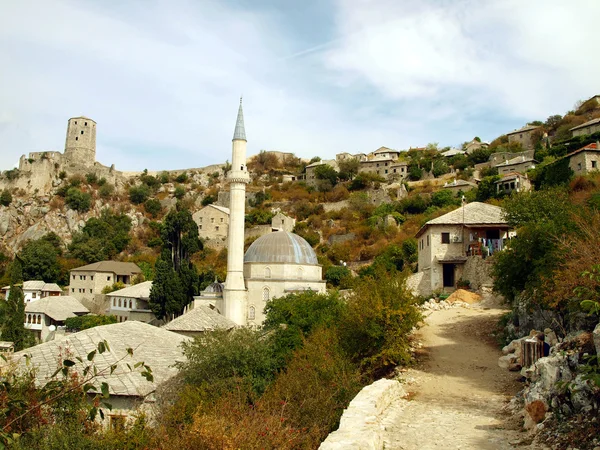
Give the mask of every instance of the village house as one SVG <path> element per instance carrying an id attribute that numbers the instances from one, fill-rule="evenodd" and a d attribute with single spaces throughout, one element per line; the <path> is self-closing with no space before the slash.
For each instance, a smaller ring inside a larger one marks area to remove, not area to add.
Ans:
<path id="1" fill-rule="evenodd" d="M 330 166 L 337 171 L 340 169 L 336 160 L 320 160 L 306 166 L 305 171 L 305 180 L 307 185 L 311 186 L 316 187 L 319 180 L 316 177 L 315 170 L 318 166 L 325 165 L 325 164 Z"/>
<path id="2" fill-rule="evenodd" d="M 587 145 L 565 156 L 565 158 L 569 158 L 569 166 L 576 176 L 585 175 L 593 171 L 598 171 L 600 167 L 600 142 L 596 142 Z"/>
<path id="3" fill-rule="evenodd" d="M 70 279 L 69 294 L 80 301 L 85 300 L 93 300 L 95 295 L 102 294 L 103 289 L 116 283 L 122 283 L 126 286 L 131 285 L 134 277 L 141 274 L 141 269 L 134 263 L 129 262 L 107 261 L 101 261 L 70 270 Z"/>
<path id="4" fill-rule="evenodd" d="M 37 340 L 43 342 L 54 338 L 54 332 L 56 332 L 58 327 L 64 327 L 67 318 L 89 314 L 89 310 L 84 306 L 75 298 L 71 296 L 50 296 L 26 304 L 25 309 L 25 319 L 24 326 L 33 333 Z"/>
<path id="5" fill-rule="evenodd" d="M 467 153 L 463 150 L 458 149 L 454 148 L 452 148 L 440 154 L 444 156 L 450 158 L 459 155 L 464 155 Z"/>
<path id="6" fill-rule="evenodd" d="M 24 296 L 24 300 L 26 303 L 50 296 L 58 296 L 62 294 L 62 290 L 56 283 L 47 283 L 43 281 L 33 280 L 23 282 L 22 288 Z M 10 286 L 6 286 L 1 289 L 7 299 L 10 291 Z"/>
<path id="7" fill-rule="evenodd" d="M 235 328 L 236 324 L 218 312 L 217 310 L 206 305 L 199 305 L 187 311 L 182 315 L 161 327 L 167 330 L 186 336 L 193 337 L 198 336 L 210 331 L 219 330 L 229 330 Z"/>
<path id="8" fill-rule="evenodd" d="M 416 279 L 418 293 L 425 296 L 440 290 L 451 291 L 455 289 L 457 280 L 463 277 L 463 268 L 468 258 L 475 257 L 480 258 L 489 254 L 503 249 L 505 241 L 508 237 L 509 226 L 503 216 L 503 212 L 500 207 L 478 202 L 473 202 L 464 205 L 449 213 L 429 221 L 417 232 L 416 237 L 418 241 L 418 271 Z"/>
<path id="9" fill-rule="evenodd" d="M 150 323 L 154 322 L 156 319 L 149 306 L 150 293 L 153 281 L 146 281 L 107 294 L 109 301 L 109 305 L 108 314 L 116 316 L 118 321 L 121 322 L 128 320 L 136 320 L 141 322 Z"/>
<path id="10" fill-rule="evenodd" d="M 600 118 L 596 118 L 582 124 L 572 128 L 569 130 L 572 132 L 572 136 L 574 137 L 586 135 L 590 135 L 595 133 L 600 132 Z"/>
<path id="11" fill-rule="evenodd" d="M 279 211 L 272 218 L 271 223 L 271 227 L 272 231 L 281 231 L 292 232 L 294 228 L 296 223 L 296 219 L 288 216 Z"/>
<path id="12" fill-rule="evenodd" d="M 444 183 L 443 188 L 452 192 L 456 195 L 460 192 L 464 193 L 476 188 L 477 188 L 477 184 L 472 182 L 459 179 L 454 179 L 453 181 Z"/>
<path id="13" fill-rule="evenodd" d="M 400 152 L 400 151 L 392 149 L 382 146 L 373 152 L 372 155 L 373 159 L 380 158 L 389 158 L 393 160 L 397 160 L 399 158 Z"/>
<path id="14" fill-rule="evenodd" d="M 475 139 L 474 139 L 468 143 L 464 146 L 464 151 L 468 154 L 470 154 L 477 150 L 482 149 L 487 149 L 490 145 L 486 142 L 482 142 Z"/>
<path id="15" fill-rule="evenodd" d="M 503 175 L 501 179 L 495 182 L 496 188 L 496 192 L 499 194 L 505 194 L 507 195 L 513 192 L 526 192 L 531 190 L 531 183 L 527 176 L 518 172 L 514 172 Z"/>
<path id="16" fill-rule="evenodd" d="M 534 142 L 533 138 L 536 131 L 540 129 L 540 126 L 527 125 L 519 129 L 505 134 L 507 135 L 509 144 L 515 143 L 519 143 L 524 149 L 529 150 L 534 148 Z"/>
<path id="17" fill-rule="evenodd" d="M 228 233 L 230 212 L 229 208 L 213 204 L 209 204 L 195 213 L 191 216 L 198 226 L 198 233 L 200 238 L 207 240 L 226 240 Z"/>
<path id="18" fill-rule="evenodd" d="M 391 179 L 405 179 L 408 175 L 408 163 L 405 161 L 396 161 L 391 164 L 389 173 L 388 178 Z"/>
<path id="19" fill-rule="evenodd" d="M 359 173 L 373 173 L 379 175 L 384 178 L 388 178 L 391 173 L 391 167 L 395 162 L 395 160 L 389 157 L 377 157 L 372 159 L 367 160 L 359 162 Z"/>
<path id="20" fill-rule="evenodd" d="M 515 172 L 524 173 L 531 169 L 534 169 L 537 163 L 535 159 L 527 157 L 523 155 L 521 156 L 514 157 L 494 166 L 497 168 L 499 175 L 504 175 Z"/>
<path id="21" fill-rule="evenodd" d="M 111 427 L 124 425 L 128 420 L 134 420 L 137 412 L 143 412 L 151 420 L 156 399 L 154 394 L 158 386 L 175 376 L 179 372 L 174 363 L 186 361 L 180 345 L 190 339 L 179 334 L 138 321 L 127 321 L 121 323 L 99 326 L 67 335 L 63 339 L 44 343 L 13 354 L 12 361 L 23 366 L 27 364 L 36 369 L 36 380 L 39 385 L 46 383 L 52 379 L 59 362 L 69 351 L 72 361 L 79 358 L 87 362 L 88 355 L 97 348 L 97 344 L 102 341 L 107 341 L 106 351 L 93 361 L 99 372 L 105 374 L 98 377 L 96 385 L 106 382 L 109 387 L 111 410 L 107 411 L 103 420 L 103 425 Z M 137 362 L 143 362 L 151 368 L 154 381 L 150 382 L 140 375 L 141 368 L 130 370 Z M 77 364 L 72 369 L 82 373 L 85 364 Z M 133 349 L 133 356 L 128 356 L 128 348 Z M 90 397 L 97 391 L 91 390 Z M 109 368 L 116 364 L 114 371 Z"/>

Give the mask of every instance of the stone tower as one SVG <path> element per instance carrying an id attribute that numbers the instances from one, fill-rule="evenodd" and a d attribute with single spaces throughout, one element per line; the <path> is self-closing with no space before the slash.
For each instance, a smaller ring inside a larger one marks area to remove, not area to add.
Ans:
<path id="1" fill-rule="evenodd" d="M 241 98 L 232 143 L 232 166 L 227 177 L 227 181 L 230 187 L 230 218 L 228 240 L 228 249 L 227 272 L 223 294 L 225 316 L 239 325 L 246 325 L 247 293 L 244 278 L 243 266 L 244 262 L 244 243 L 245 197 L 246 185 L 250 180 L 246 165 L 246 148 L 247 144 L 244 125 L 242 105 Z"/>
<path id="2" fill-rule="evenodd" d="M 75 117 L 70 119 L 69 118 L 67 131 L 64 156 L 67 163 L 74 163 L 88 166 L 93 165 L 96 159 L 96 122 L 86 117 Z"/>

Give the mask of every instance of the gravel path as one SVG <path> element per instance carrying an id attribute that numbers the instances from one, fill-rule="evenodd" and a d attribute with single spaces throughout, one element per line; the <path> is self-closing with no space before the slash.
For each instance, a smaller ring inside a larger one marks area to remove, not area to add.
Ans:
<path id="1" fill-rule="evenodd" d="M 504 310 L 475 307 L 470 309 L 458 308 L 432 312 L 426 320 L 426 324 L 419 333 L 423 348 L 423 354 L 418 365 L 403 372 L 399 377 L 409 394 L 408 400 L 401 401 L 388 411 L 384 420 L 386 431 L 384 439 L 387 449 L 504 449 L 521 448 L 525 445 L 519 424 L 502 409 L 520 387 L 515 380 L 518 375 L 499 368 L 496 360 L 502 354 L 489 335 Z"/>

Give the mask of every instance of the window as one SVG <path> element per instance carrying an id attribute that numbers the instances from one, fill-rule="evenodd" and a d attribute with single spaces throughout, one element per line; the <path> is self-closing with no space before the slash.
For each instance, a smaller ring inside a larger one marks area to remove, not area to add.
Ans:
<path id="1" fill-rule="evenodd" d="M 385 163 L 386 168 L 388 165 L 388 163 Z"/>
<path id="2" fill-rule="evenodd" d="M 388 170 L 386 168 L 385 173 L 386 174 L 388 174 Z"/>
<path id="3" fill-rule="evenodd" d="M 84 122 L 84 126 L 87 126 L 87 122 Z"/>
<path id="4" fill-rule="evenodd" d="M 84 133 L 83 129 L 80 134 L 83 135 Z"/>
<path id="5" fill-rule="evenodd" d="M 93 282 L 94 277 L 95 276 L 90 276 L 90 278 Z"/>
<path id="6" fill-rule="evenodd" d="M 73 288 L 71 288 L 71 292 L 74 293 L 75 291 L 75 289 Z"/>
<path id="7" fill-rule="evenodd" d="M 109 418 L 110 419 L 109 424 L 110 428 L 114 431 L 120 431 L 124 430 L 125 424 L 125 416 L 121 415 L 110 415 Z"/>
<path id="8" fill-rule="evenodd" d="M 450 242 L 450 233 L 443 233 L 445 232 L 441 233 L 441 242 L 444 244 L 449 244 Z"/>
<path id="9" fill-rule="evenodd" d="M 72 275 L 72 279 L 74 280 L 75 279 L 75 275 Z"/>
<path id="10" fill-rule="evenodd" d="M 428 234 L 426 237 L 427 246 L 429 246 L 430 242 L 429 241 L 430 237 Z"/>
<path id="11" fill-rule="evenodd" d="M 224 222 L 224 218 L 221 218 L 220 221 L 222 224 Z"/>
<path id="12" fill-rule="evenodd" d="M 116 306 L 116 300 L 117 299 L 113 298 L 113 307 Z"/>
<path id="13" fill-rule="evenodd" d="M 27 323 L 31 323 L 31 316 L 29 313 L 27 316 Z"/>
<path id="14" fill-rule="evenodd" d="M 111 276 L 107 276 L 107 281 L 111 281 Z"/>
<path id="15" fill-rule="evenodd" d="M 32 298 L 35 299 L 37 294 L 34 292 L 32 294 Z"/>
<path id="16" fill-rule="evenodd" d="M 41 315 L 38 315 L 37 318 L 37 324 L 41 324 Z"/>
<path id="17" fill-rule="evenodd" d="M 199 229 L 201 230 L 202 229 L 202 225 L 199 225 Z"/>
<path id="18" fill-rule="evenodd" d="M 199 220 L 200 223 L 202 223 L 202 219 L 204 218 L 200 217 Z"/>
<path id="19" fill-rule="evenodd" d="M 77 121 L 74 122 L 76 126 L 77 122 Z"/>
<path id="20" fill-rule="evenodd" d="M 83 276 L 83 280 L 86 280 L 86 276 Z"/>
<path id="21" fill-rule="evenodd" d="M 591 161 L 591 164 L 592 168 L 597 168 L 597 161 Z"/>
<path id="22" fill-rule="evenodd" d="M 76 142 L 78 139 L 78 137 L 75 137 Z"/>
<path id="23" fill-rule="evenodd" d="M 255 318 L 255 310 L 254 306 L 250 306 L 248 312 L 248 319 L 250 320 L 254 320 Z"/>
<path id="24" fill-rule="evenodd" d="M 270 298 L 270 292 L 267 286 L 263 290 L 263 301 L 268 301 Z"/>
<path id="25" fill-rule="evenodd" d="M 215 226 L 215 230 L 218 231 L 219 231 L 219 226 Z"/>
<path id="26" fill-rule="evenodd" d="M 578 170 L 581 170 L 582 168 L 582 167 L 581 163 L 578 163 Z"/>
<path id="27" fill-rule="evenodd" d="M 119 297 L 118 302 L 118 306 L 121 307 L 122 305 L 122 301 Z"/>
<path id="28" fill-rule="evenodd" d="M 404 166 L 402 169 L 401 167 L 401 172 L 404 172 L 405 170 Z"/>
<path id="29" fill-rule="evenodd" d="M 88 292 L 93 293 L 93 290 L 91 289 L 88 290 L 90 291 Z"/>
<path id="30" fill-rule="evenodd" d="M 214 218 L 211 218 L 211 223 L 214 223 Z"/>
<path id="31" fill-rule="evenodd" d="M 271 269 L 268 267 L 266 267 L 265 270 L 265 278 L 271 278 Z"/>
<path id="32" fill-rule="evenodd" d="M 132 309 L 132 301 L 130 298 L 129 303 L 129 308 Z"/>

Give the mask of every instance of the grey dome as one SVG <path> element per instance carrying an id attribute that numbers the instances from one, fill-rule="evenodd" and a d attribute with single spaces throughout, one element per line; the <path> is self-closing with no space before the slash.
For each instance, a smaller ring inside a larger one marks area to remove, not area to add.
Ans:
<path id="1" fill-rule="evenodd" d="M 223 284 L 218 282 L 219 281 L 215 280 L 216 281 L 207 286 L 203 292 L 204 293 L 222 293 L 223 291 Z"/>
<path id="2" fill-rule="evenodd" d="M 244 262 L 275 263 L 288 263 L 314 265 L 318 264 L 316 253 L 307 241 L 298 235 L 284 231 L 277 231 L 262 236 L 252 243 L 246 252 L 244 258 Z"/>

